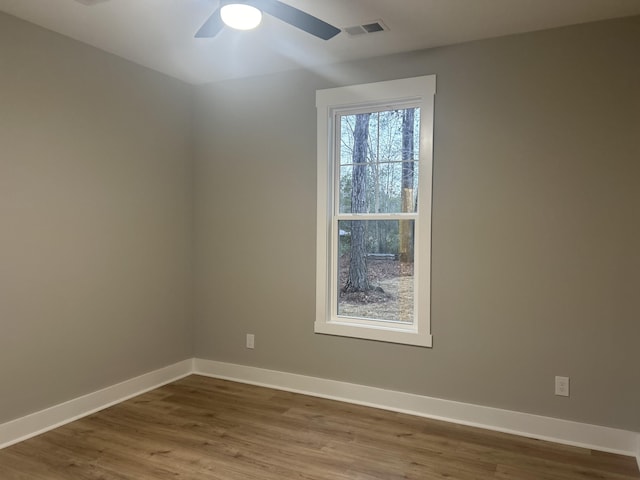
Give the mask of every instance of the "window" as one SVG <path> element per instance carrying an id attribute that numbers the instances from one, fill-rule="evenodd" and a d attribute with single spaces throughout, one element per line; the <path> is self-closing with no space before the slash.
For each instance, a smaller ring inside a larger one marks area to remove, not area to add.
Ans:
<path id="1" fill-rule="evenodd" d="M 433 111 L 436 76 L 421 77 L 322 90 L 317 91 L 318 139 L 317 275 L 315 332 L 421 346 L 431 346 L 430 321 L 430 281 Z"/>

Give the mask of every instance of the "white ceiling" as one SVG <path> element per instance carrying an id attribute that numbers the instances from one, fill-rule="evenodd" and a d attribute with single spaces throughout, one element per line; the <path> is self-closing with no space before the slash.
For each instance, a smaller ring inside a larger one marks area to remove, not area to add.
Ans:
<path id="1" fill-rule="evenodd" d="M 107 0 L 92 6 L 84 5 L 75 0 L 0 0 L 0 10 L 46 28 L 188 82 L 198 84 L 222 79 L 280 71 L 300 67 L 310 67 L 354 59 L 452 44 L 466 41 L 598 20 L 640 14 L 640 0 L 284 0 L 289 4 L 339 27 L 351 26 L 381 19 L 389 27 L 390 31 L 350 38 L 345 32 L 328 41 L 320 40 L 267 15 L 257 31 L 241 32 L 226 29 L 215 39 L 195 39 L 194 34 L 205 20 L 218 6 L 220 0 Z"/>

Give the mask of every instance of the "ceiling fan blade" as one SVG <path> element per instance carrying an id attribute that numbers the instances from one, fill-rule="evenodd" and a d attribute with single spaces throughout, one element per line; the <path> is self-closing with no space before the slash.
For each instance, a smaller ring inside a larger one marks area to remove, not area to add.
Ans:
<path id="1" fill-rule="evenodd" d="M 269 14 L 287 23 L 324 40 L 328 40 L 342 31 L 336 27 L 294 7 L 288 5 L 276 0 L 252 0 L 247 3 L 255 6 L 264 12 Z"/>
<path id="2" fill-rule="evenodd" d="M 205 22 L 198 31 L 195 35 L 195 38 L 212 38 L 218 35 L 224 26 L 220 13 L 220 8 L 218 8 Z"/>

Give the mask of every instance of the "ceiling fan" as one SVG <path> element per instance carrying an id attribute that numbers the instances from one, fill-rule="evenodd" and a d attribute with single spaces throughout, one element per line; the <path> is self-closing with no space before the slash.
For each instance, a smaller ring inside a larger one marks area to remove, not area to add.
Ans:
<path id="1" fill-rule="evenodd" d="M 195 35 L 196 38 L 211 38 L 217 36 L 226 25 L 243 30 L 254 28 L 259 24 L 263 13 L 268 14 L 321 39 L 328 40 L 340 33 L 340 29 L 301 10 L 276 0 L 222 0 L 219 7 L 205 22 Z"/>

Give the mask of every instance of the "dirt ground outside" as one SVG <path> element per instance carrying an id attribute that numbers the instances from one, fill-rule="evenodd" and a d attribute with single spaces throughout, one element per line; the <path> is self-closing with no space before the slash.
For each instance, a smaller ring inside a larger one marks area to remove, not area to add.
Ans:
<path id="1" fill-rule="evenodd" d="M 338 314 L 352 317 L 413 322 L 414 288 L 413 263 L 404 263 L 392 258 L 382 258 L 368 257 L 367 262 L 368 276 L 371 286 L 380 288 L 371 291 L 347 294 L 340 293 L 338 301 Z M 349 255 L 344 255 L 340 260 L 340 288 L 345 285 L 348 277 L 349 263 Z"/>

